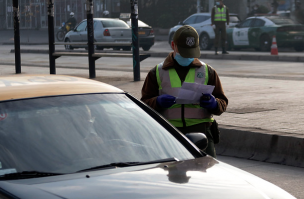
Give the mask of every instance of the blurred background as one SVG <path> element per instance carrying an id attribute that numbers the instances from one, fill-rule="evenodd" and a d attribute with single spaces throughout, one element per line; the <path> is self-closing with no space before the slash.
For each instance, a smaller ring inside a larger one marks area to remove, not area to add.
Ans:
<path id="1" fill-rule="evenodd" d="M 214 4 L 214 0 L 138 0 L 139 8 L 139 19 L 145 22 L 155 28 L 167 29 L 175 25 L 192 14 L 199 12 L 210 12 Z M 224 4 L 228 7 L 231 13 L 238 14 L 240 19 L 243 20 L 247 17 L 257 14 L 278 14 L 287 16 L 303 24 L 304 0 L 224 0 Z M 36 29 L 47 28 L 47 0 L 19 0 L 20 12 L 20 29 Z M 62 22 L 66 21 L 69 17 L 70 12 L 74 12 L 78 22 L 86 18 L 86 0 L 55 0 L 55 26 L 60 27 Z M 94 0 L 94 17 L 103 17 L 118 18 L 121 13 L 130 13 L 130 0 Z M 13 11 L 12 0 L 0 0 L 0 29 L 13 29 Z M 106 12 L 108 16 L 104 16 Z"/>

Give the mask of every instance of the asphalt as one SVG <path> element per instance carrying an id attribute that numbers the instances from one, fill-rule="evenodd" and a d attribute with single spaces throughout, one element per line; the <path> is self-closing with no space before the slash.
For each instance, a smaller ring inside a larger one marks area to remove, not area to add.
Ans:
<path id="1" fill-rule="evenodd" d="M 304 81 L 300 79 L 295 80 L 247 78 L 239 77 L 223 76 L 221 79 L 225 92 L 229 99 L 228 111 L 219 117 L 215 117 L 220 124 L 221 138 L 220 142 L 216 147 L 217 155 L 237 157 L 247 159 L 300 167 L 304 167 L 304 155 L 303 151 L 304 145 L 304 108 L 302 101 L 304 94 Z M 148 69 L 141 71 L 141 81 L 133 81 L 133 72 L 122 68 L 113 68 L 112 71 L 110 67 L 106 69 L 98 68 L 96 80 L 111 84 L 126 91 L 139 98 L 144 79 L 147 73 Z M 22 49 L 32 53 L 47 53 L 47 48 L 39 49 L 34 52 L 35 48 L 27 47 L 31 44 L 41 45 L 45 38 L 45 32 L 37 31 L 21 33 L 27 37 L 21 36 L 21 43 L 26 40 L 31 41 L 24 45 Z M 48 60 L 45 60 L 45 56 L 40 59 L 38 56 L 23 62 L 23 67 L 26 73 L 45 73 Z M 72 67 L 65 65 L 57 67 L 57 74 L 63 74 L 79 76 L 88 78 L 88 73 L 87 66 Z M 304 61 L 303 57 L 300 53 L 295 56 L 291 53 L 286 52 L 272 60 L 275 64 L 285 60 L 287 67 L 291 62 L 298 63 Z M 11 59 L 6 59 L 5 54 L 2 54 L 0 66 L 0 75 L 14 74 L 13 63 Z M 229 55 L 222 55 L 214 57 L 211 52 L 205 52 L 209 57 L 201 57 L 201 59 L 224 59 L 231 60 L 234 54 L 239 57 L 251 57 L 245 52 L 233 52 Z M 11 45 L 10 30 L 5 33 L 0 31 L 0 43 Z M 156 59 L 167 56 L 168 52 L 153 52 L 152 50 L 148 52 Z M 167 35 L 158 35 L 156 41 L 164 41 Z M 233 60 L 257 60 L 257 57 L 249 58 L 236 58 Z M 269 56 L 260 52 L 259 54 L 253 54 L 268 61 L 265 56 Z M 12 56 L 9 52 L 12 46 L 8 46 L 7 53 L 7 57 Z"/>

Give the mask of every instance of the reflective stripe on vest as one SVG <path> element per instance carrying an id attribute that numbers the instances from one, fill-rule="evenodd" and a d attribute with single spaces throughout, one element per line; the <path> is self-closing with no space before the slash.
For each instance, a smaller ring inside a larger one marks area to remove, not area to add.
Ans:
<path id="1" fill-rule="evenodd" d="M 166 94 L 174 96 L 178 96 L 179 91 L 182 84 L 180 79 L 175 69 L 174 68 L 166 70 L 162 70 L 163 63 L 160 63 L 156 69 L 156 75 L 159 88 L 159 95 Z M 198 105 L 190 104 L 186 104 L 184 107 L 184 115 L 186 126 L 190 126 L 204 122 L 212 122 L 213 120 L 212 116 L 207 110 L 202 108 Z M 195 83 L 207 85 L 208 81 L 208 68 L 206 64 L 202 62 L 203 67 L 197 68 L 191 68 L 188 73 L 186 77 L 185 82 L 191 83 Z M 175 104 L 168 109 L 165 109 L 161 114 L 172 123 L 175 127 L 183 127 L 181 112 L 181 104 Z"/>
<path id="2" fill-rule="evenodd" d="M 220 8 L 216 6 L 215 7 L 215 12 L 214 21 L 227 21 L 226 16 L 226 6 L 224 6 L 221 8 Z"/>

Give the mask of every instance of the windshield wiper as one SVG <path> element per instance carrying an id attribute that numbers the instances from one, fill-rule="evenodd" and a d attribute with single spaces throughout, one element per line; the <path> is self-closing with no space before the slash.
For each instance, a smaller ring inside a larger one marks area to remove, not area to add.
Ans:
<path id="1" fill-rule="evenodd" d="M 26 179 L 31 178 L 46 177 L 60 175 L 65 175 L 62 173 L 51 173 L 47 172 L 33 171 L 22 171 L 24 172 L 11 173 L 0 176 L 1 179 Z"/>
<path id="2" fill-rule="evenodd" d="M 120 162 L 108 164 L 99 166 L 93 167 L 86 169 L 84 169 L 77 172 L 80 172 L 94 170 L 102 169 L 107 168 L 124 167 L 135 166 L 149 164 L 158 163 L 167 162 L 176 161 L 180 161 L 176 158 L 175 157 L 171 158 L 168 158 L 164 159 L 156 160 L 145 162 Z"/>

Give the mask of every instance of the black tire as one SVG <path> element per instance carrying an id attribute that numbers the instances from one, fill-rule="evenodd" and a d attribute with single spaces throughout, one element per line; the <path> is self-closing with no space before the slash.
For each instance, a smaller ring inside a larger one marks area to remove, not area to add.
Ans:
<path id="1" fill-rule="evenodd" d="M 131 46 L 129 47 L 123 47 L 122 50 L 125 51 L 130 51 L 131 50 Z"/>
<path id="2" fill-rule="evenodd" d="M 304 45 L 303 47 L 304 44 L 300 45 L 297 45 L 293 48 L 298 52 L 302 52 L 304 49 Z"/>
<path id="3" fill-rule="evenodd" d="M 267 35 L 262 35 L 260 38 L 260 48 L 259 46 L 260 51 L 262 51 L 269 52 L 271 48 L 271 40 L 269 36 Z"/>
<path id="4" fill-rule="evenodd" d="M 142 46 L 142 49 L 145 51 L 149 51 L 152 46 Z"/>
<path id="5" fill-rule="evenodd" d="M 104 50 L 104 48 L 99 46 L 96 46 L 96 50 Z"/>
<path id="6" fill-rule="evenodd" d="M 227 50 L 229 50 L 229 52 L 232 48 L 230 40 L 228 38 L 226 46 Z"/>
<path id="7" fill-rule="evenodd" d="M 74 48 L 70 45 L 63 45 L 65 46 L 65 50 L 73 50 Z M 70 42 L 69 38 L 67 38 L 66 37 L 65 42 Z"/>
<path id="8" fill-rule="evenodd" d="M 210 50 L 212 45 L 212 43 L 208 34 L 204 33 L 200 36 L 199 43 L 201 51 L 202 50 Z"/>
<path id="9" fill-rule="evenodd" d="M 56 37 L 58 41 L 63 41 L 65 36 L 65 32 L 61 30 L 60 30 L 56 33 Z"/>

